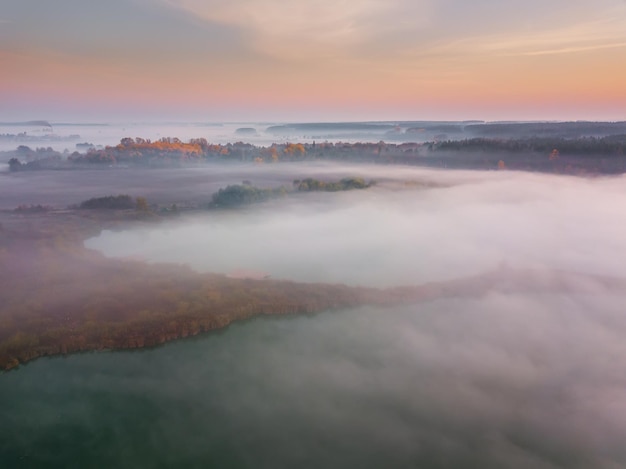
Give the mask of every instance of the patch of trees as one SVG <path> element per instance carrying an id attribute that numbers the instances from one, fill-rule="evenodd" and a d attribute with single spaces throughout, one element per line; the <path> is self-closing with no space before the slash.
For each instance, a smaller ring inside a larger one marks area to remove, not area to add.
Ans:
<path id="1" fill-rule="evenodd" d="M 294 180 L 292 184 L 292 189 L 288 189 L 284 187 L 272 188 L 259 188 L 251 185 L 250 181 L 245 181 L 241 184 L 234 185 L 230 185 L 213 194 L 211 207 L 229 208 L 266 201 L 270 199 L 287 195 L 292 192 L 331 192 L 344 191 L 358 189 L 365 189 L 375 184 L 372 180 L 367 184 L 364 179 L 357 177 L 352 177 L 333 182 L 327 182 L 312 178 L 300 179 Z"/>
<path id="2" fill-rule="evenodd" d="M 236 185 L 230 185 L 213 194 L 212 199 L 212 206 L 220 208 L 229 208 L 261 202 L 268 200 L 274 197 L 286 194 L 286 188 L 268 189 L 258 188 L 248 184 L 238 184 Z"/>
<path id="3" fill-rule="evenodd" d="M 257 135 L 257 131 L 255 128 L 247 127 L 242 127 L 244 128 L 240 128 L 236 129 L 235 134 L 240 135 L 244 135 L 248 136 L 253 135 L 251 136 Z"/>
<path id="4" fill-rule="evenodd" d="M 121 194 L 115 196 L 111 195 L 102 197 L 91 198 L 80 203 L 79 207 L 82 209 L 110 209 L 117 210 L 132 209 L 136 207 L 134 199 L 129 195 Z"/>
<path id="5" fill-rule="evenodd" d="M 51 206 L 38 204 L 31 204 L 29 205 L 19 205 L 14 211 L 18 213 L 44 213 L 52 210 L 53 208 Z"/>
<path id="6" fill-rule="evenodd" d="M 626 172 L 626 134 L 600 138 L 590 137 L 574 139 L 539 138 L 525 139 L 494 139 L 478 138 L 429 144 L 430 153 L 422 158 L 423 164 L 440 165 L 451 168 L 486 169 L 496 169 L 501 161 L 510 169 L 579 175 L 598 174 L 620 174 Z"/>
<path id="7" fill-rule="evenodd" d="M 293 186 L 300 192 L 313 192 L 320 191 L 331 192 L 344 191 L 358 189 L 366 189 L 375 183 L 371 181 L 367 184 L 364 179 L 356 177 L 344 178 L 337 182 L 326 182 L 312 178 L 308 178 L 301 180 L 293 180 Z"/>
<path id="8" fill-rule="evenodd" d="M 8 162 L 10 171 L 18 171 L 22 169 L 22 163 L 16 158 L 11 158 Z"/>
<path id="9" fill-rule="evenodd" d="M 600 137 L 626 133 L 626 122 L 521 122 L 469 124 L 464 127 L 464 133 L 474 137 L 517 139 L 545 138 L 552 139 L 556 138 L 577 139 L 589 137 Z"/>
<path id="10" fill-rule="evenodd" d="M 16 171 L 39 170 L 46 169 L 58 169 L 64 165 L 64 154 L 56 151 L 51 148 L 38 148 L 34 150 L 27 146 L 21 145 L 13 152 L 8 152 L 14 156 L 8 160 L 10 171 Z"/>
<path id="11" fill-rule="evenodd" d="M 485 152 L 534 153 L 549 154 L 556 148 L 561 155 L 583 155 L 624 156 L 626 152 L 626 134 L 600 138 L 590 137 L 573 139 L 555 138 L 503 139 L 475 138 L 462 140 L 452 140 L 428 145 L 431 150 L 438 151 L 460 151 Z"/>

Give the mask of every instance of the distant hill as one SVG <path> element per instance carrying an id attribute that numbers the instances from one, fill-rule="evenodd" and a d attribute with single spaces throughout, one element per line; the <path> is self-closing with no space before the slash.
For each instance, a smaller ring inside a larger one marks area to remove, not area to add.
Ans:
<path id="1" fill-rule="evenodd" d="M 466 135 L 473 137 L 498 138 L 537 138 L 541 137 L 548 138 L 562 138 L 571 139 L 589 137 L 594 137 L 599 138 L 614 135 L 621 135 L 626 134 L 626 122 L 595 122 L 578 121 L 574 122 L 526 122 L 522 123 L 518 122 L 489 123 L 474 125 L 469 125 L 464 128 Z"/>
<path id="2" fill-rule="evenodd" d="M 32 120 L 34 121 L 14 122 L 0 122 L 0 126 L 13 127 L 47 127 L 52 129 L 52 125 L 48 121 L 42 120 Z"/>

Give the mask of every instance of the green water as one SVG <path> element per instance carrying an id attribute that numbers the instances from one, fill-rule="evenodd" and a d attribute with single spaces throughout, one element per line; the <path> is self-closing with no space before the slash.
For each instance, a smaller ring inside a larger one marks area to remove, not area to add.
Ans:
<path id="1" fill-rule="evenodd" d="M 356 364 L 377 367 L 375 362 L 350 353 L 346 318 L 339 318 L 338 328 L 321 333 L 319 321 L 333 321 L 333 316 L 256 320 L 233 326 L 223 332 L 169 344 L 156 349 L 133 352 L 89 353 L 62 358 L 42 359 L 0 377 L 0 467 L 288 467 L 293 465 L 315 467 L 322 463 L 341 460 L 358 464 L 366 464 L 390 456 L 370 449 L 374 435 L 368 431 L 367 392 L 354 395 L 349 376 L 340 374 Z"/>
<path id="2" fill-rule="evenodd" d="M 575 313 L 567 334 L 558 333 L 560 311 L 572 306 L 568 299 L 517 300 L 514 308 L 507 297 L 496 297 L 468 302 L 449 300 L 427 305 L 380 310 L 368 308 L 311 316 L 254 319 L 202 337 L 174 342 L 155 349 L 130 352 L 91 353 L 39 360 L 0 376 L 0 468 L 40 467 L 63 468 L 118 467 L 251 467 L 603 467 L 602 461 L 625 462 L 626 456 L 619 441 L 588 442 L 603 429 L 609 436 L 624 426 L 623 418 L 613 412 L 605 414 L 586 399 L 610 385 L 616 369 L 595 367 L 621 349 L 584 341 L 580 332 L 589 328 Z M 579 350 L 569 354 L 562 351 L 578 342 Z M 596 305 L 599 311 L 612 314 L 611 306 Z M 535 334 L 539 325 L 552 339 Z M 579 394 L 579 382 L 588 394 Z M 573 383 L 572 366 L 578 373 Z"/>

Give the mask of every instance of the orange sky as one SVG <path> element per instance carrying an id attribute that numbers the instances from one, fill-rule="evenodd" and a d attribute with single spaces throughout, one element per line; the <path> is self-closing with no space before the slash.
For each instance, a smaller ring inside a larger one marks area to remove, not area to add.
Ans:
<path id="1" fill-rule="evenodd" d="M 104 5 L 86 5 L 79 0 L 20 0 L 0 9 L 0 120 L 81 118 L 101 120 L 131 118 L 225 120 L 371 120 L 394 119 L 626 119 L 626 3 L 622 0 L 570 1 L 552 0 L 549 6 L 538 0 L 500 2 L 481 0 L 472 3 L 455 0 L 303 0 L 294 4 L 273 0 L 112 0 Z"/>

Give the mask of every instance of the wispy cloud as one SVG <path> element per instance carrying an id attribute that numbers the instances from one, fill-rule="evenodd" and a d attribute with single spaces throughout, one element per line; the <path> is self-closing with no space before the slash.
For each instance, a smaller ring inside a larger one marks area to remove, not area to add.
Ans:
<path id="1" fill-rule="evenodd" d="M 5 2 L 0 13 L 0 49 L 14 54 L 3 56 L 3 81 L 5 90 L 28 89 L 26 97 L 39 90 L 50 95 L 85 72 L 87 62 L 116 76 L 115 81 L 102 72 L 79 81 L 91 90 L 111 89 L 114 81 L 120 90 L 132 89 L 148 95 L 141 83 L 150 83 L 156 94 L 180 101 L 212 103 L 217 99 L 235 99 L 268 107 L 281 100 L 289 106 L 352 106 L 356 109 L 395 102 L 413 111 L 431 103 L 437 111 L 445 100 L 452 104 L 477 99 L 481 107 L 492 96 L 505 103 L 514 87 L 516 91 L 512 106 L 530 97 L 557 95 L 566 103 L 586 92 L 589 103 L 598 89 L 612 106 L 617 106 L 615 97 L 623 96 L 626 44 L 626 2 L 622 0 L 510 0 L 501 3 L 489 0 L 305 0 L 111 0 L 105 3 L 86 3 L 81 0 L 59 0 L 53 3 L 40 0 Z M 560 69 L 569 71 L 570 91 L 565 91 Z M 20 50 L 42 59 L 23 62 L 19 57 Z M 57 86 L 51 87 L 48 70 L 55 70 Z"/>
<path id="2" fill-rule="evenodd" d="M 605 44 L 597 45 L 593 46 L 577 47 L 570 47 L 555 49 L 550 49 L 537 51 L 527 52 L 523 53 L 523 55 L 532 56 L 544 55 L 567 54 L 574 53 L 591 51 L 604 49 L 621 48 L 626 47 L 626 42 L 619 42 L 621 43 Z"/>
<path id="3" fill-rule="evenodd" d="M 204 20 L 226 24 L 239 28 L 258 52 L 290 61 L 317 59 L 336 59 L 363 64 L 428 58 L 429 62 L 482 55 L 523 56 L 566 54 L 621 47 L 626 43 L 626 1 L 600 0 L 593 5 L 582 1 L 556 1 L 547 5 L 536 0 L 522 2 L 515 0 L 504 6 L 480 0 L 470 6 L 458 0 L 435 1 L 429 0 L 388 2 L 384 0 L 303 0 L 287 3 L 281 0 L 161 0 Z"/>
<path id="4" fill-rule="evenodd" d="M 606 18 L 584 21 L 567 25 L 556 25 L 552 28 L 539 31 L 534 34 L 523 33 L 497 37 L 482 38 L 482 50 L 489 51 L 505 55 L 532 56 L 566 54 L 595 51 L 595 50 L 619 48 L 626 46 L 626 30 L 622 27 L 626 19 L 626 8 L 619 17 Z"/>
<path id="5" fill-rule="evenodd" d="M 168 4 L 177 6 L 203 19 L 237 26 L 246 31 L 257 49 L 269 54 L 291 58 L 295 58 L 311 54 L 315 56 L 335 56 L 357 45 L 368 42 L 379 30 L 389 28 L 395 23 L 396 27 L 406 27 L 406 18 L 402 13 L 408 3 L 407 0 L 391 3 L 385 0 L 306 0 L 295 2 L 285 2 L 281 0 L 243 0 L 235 1 L 213 0 L 165 0 Z M 427 10 L 432 0 L 413 1 L 413 9 L 419 5 L 422 10 Z M 413 29 L 423 22 L 425 15 L 410 18 Z"/>

